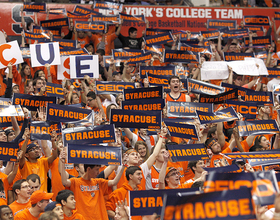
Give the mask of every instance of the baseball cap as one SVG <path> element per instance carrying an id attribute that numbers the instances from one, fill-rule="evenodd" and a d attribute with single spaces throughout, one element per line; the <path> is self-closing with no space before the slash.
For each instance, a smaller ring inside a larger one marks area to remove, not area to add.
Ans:
<path id="1" fill-rule="evenodd" d="M 55 201 L 50 203 L 45 207 L 44 211 L 46 212 L 49 211 L 52 211 L 55 207 L 60 206 L 61 206 L 61 204 Z"/>
<path id="2" fill-rule="evenodd" d="M 41 201 L 42 200 L 49 200 L 53 197 L 53 193 L 47 193 L 41 190 L 40 190 L 33 192 L 33 193 L 30 198 L 30 201 L 32 205 L 37 203 Z"/>
<path id="3" fill-rule="evenodd" d="M 168 173 L 174 170 L 176 171 L 176 168 L 174 167 L 167 167 L 166 170 L 166 175 L 165 175 L 166 177 Z"/>

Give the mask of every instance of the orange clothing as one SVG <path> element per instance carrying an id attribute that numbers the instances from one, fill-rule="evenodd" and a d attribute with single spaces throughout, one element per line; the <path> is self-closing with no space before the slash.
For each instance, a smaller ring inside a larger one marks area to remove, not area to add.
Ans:
<path id="1" fill-rule="evenodd" d="M 85 220 L 85 219 L 82 215 L 77 212 L 77 210 L 73 210 L 72 212 L 72 216 L 71 217 L 67 217 L 64 213 L 64 220 Z"/>
<path id="2" fill-rule="evenodd" d="M 14 202 L 9 205 L 9 206 L 11 209 L 14 215 L 14 216 L 18 214 L 19 212 L 24 210 L 25 209 L 29 209 L 31 206 L 31 202 L 29 201 L 26 203 L 19 203 L 16 201 L 14 201 Z"/>
<path id="3" fill-rule="evenodd" d="M 3 205 L 7 205 L 7 201 L 8 191 L 10 187 L 10 184 L 8 182 L 7 175 L 1 172 L 0 173 L 0 179 L 1 179 L 3 183 L 4 191 L 1 191 L 0 194 L 0 204 Z"/>
<path id="4" fill-rule="evenodd" d="M 74 192 L 76 202 L 76 208 L 79 213 L 83 215 L 86 220 L 108 220 L 108 217 L 106 213 L 106 208 L 104 199 L 104 195 L 108 194 L 108 180 L 95 178 L 97 179 L 86 180 L 82 178 L 72 178 L 70 179 L 71 183 L 70 190 Z"/>
<path id="5" fill-rule="evenodd" d="M 168 186 L 165 187 L 165 189 L 176 189 L 187 188 L 191 188 L 191 187 L 193 183 L 185 183 L 183 184 L 177 186 L 179 187 L 173 188 L 172 188 Z"/>
<path id="6" fill-rule="evenodd" d="M 90 42 L 90 38 L 87 36 L 83 38 L 79 38 L 78 36 L 77 40 L 80 44 L 82 49 L 83 48 L 84 48 L 86 44 L 89 44 Z M 73 40 L 75 40 L 75 34 L 73 34 L 72 39 Z"/>
<path id="7" fill-rule="evenodd" d="M 219 154 L 215 155 L 213 155 L 211 159 L 210 166 L 211 167 L 217 167 L 215 166 L 218 161 L 224 158 L 223 157 L 223 156 Z M 232 152 L 230 148 L 227 148 L 221 152 L 224 154 L 225 153 L 230 153 Z M 231 160 L 227 160 L 229 164 L 231 164 Z"/>
<path id="8" fill-rule="evenodd" d="M 125 174 L 127 168 L 125 168 L 119 182 L 118 181 L 117 188 L 123 187 L 121 186 L 129 181 L 127 179 L 126 177 Z M 147 189 L 146 188 L 146 179 L 144 177 L 143 172 L 142 170 L 142 175 L 143 177 L 141 181 L 141 184 L 140 185 L 143 190 Z"/>
<path id="9" fill-rule="evenodd" d="M 61 178 L 61 176 L 58 169 L 59 159 L 60 158 L 56 158 L 50 166 L 51 174 L 51 179 L 52 193 L 54 193 L 52 200 L 55 201 L 56 199 L 56 197 L 59 191 L 64 190 L 65 188 L 62 183 Z"/>
<path id="10" fill-rule="evenodd" d="M 118 36 L 114 33 L 108 34 L 110 33 L 106 33 L 105 36 L 105 55 L 107 56 L 112 54 L 112 49 L 114 49 L 114 41 Z M 90 39 L 94 44 L 94 47 L 95 51 L 97 50 L 98 46 L 98 44 L 100 44 L 102 40 L 102 36 L 99 34 L 93 34 Z"/>
<path id="11" fill-rule="evenodd" d="M 20 168 L 20 171 L 23 179 L 26 179 L 28 175 L 32 174 L 36 174 L 40 176 L 41 183 L 41 187 L 40 189 L 46 192 L 47 192 L 47 173 L 49 169 L 49 167 L 48 158 L 41 158 L 37 160 L 37 163 L 32 163 L 28 161 L 26 161 L 23 167 L 24 168 Z"/>
<path id="12" fill-rule="evenodd" d="M 184 93 L 180 93 L 180 95 L 178 99 L 175 99 L 170 96 L 170 93 L 167 93 L 165 101 L 167 102 L 168 101 L 185 102 L 186 102 L 186 97 Z"/>
<path id="13" fill-rule="evenodd" d="M 107 202 L 106 203 L 106 209 L 109 210 L 114 211 L 115 213 L 116 206 L 115 204 L 119 202 L 117 201 L 125 201 L 125 197 L 128 203 L 128 207 L 129 205 L 129 191 L 134 191 L 132 187 L 127 183 L 126 183 L 122 185 L 123 186 L 117 189 L 112 193 L 109 196 L 109 198 Z M 142 219 L 142 217 L 140 216 L 132 216 L 131 219 L 133 220 Z M 138 190 L 141 190 L 141 186 L 138 186 Z"/>
<path id="14" fill-rule="evenodd" d="M 151 183 L 153 188 L 155 189 L 159 187 L 159 173 L 155 167 L 154 164 L 151 168 Z"/>
<path id="15" fill-rule="evenodd" d="M 172 162 L 169 161 L 167 165 L 167 167 L 173 167 L 177 169 L 180 173 L 180 183 L 182 184 L 188 180 L 194 177 L 194 173 L 192 172 L 190 168 L 188 168 L 188 161 Z"/>
<path id="16" fill-rule="evenodd" d="M 215 85 L 220 86 L 222 81 L 223 80 L 210 80 L 210 83 Z"/>
<path id="17" fill-rule="evenodd" d="M 7 85 L 3 82 L 3 78 L 5 77 L 6 73 L 5 74 L 5 69 L 1 69 L 0 72 L 0 96 L 3 96 L 5 93 Z"/>
<path id="18" fill-rule="evenodd" d="M 29 209 L 26 209 L 22 211 L 17 214 L 14 218 L 14 220 L 38 220 L 41 214 L 40 213 L 39 217 L 35 217 L 30 213 Z"/>

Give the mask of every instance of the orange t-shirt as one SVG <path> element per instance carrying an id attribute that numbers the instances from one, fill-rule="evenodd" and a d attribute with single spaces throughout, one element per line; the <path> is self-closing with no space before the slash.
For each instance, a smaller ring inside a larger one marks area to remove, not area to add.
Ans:
<path id="1" fill-rule="evenodd" d="M 85 220 L 85 219 L 82 215 L 77 212 L 77 210 L 73 210 L 72 212 L 72 216 L 71 217 L 67 217 L 64 213 L 64 220 Z"/>
<path id="2" fill-rule="evenodd" d="M 14 218 L 14 220 L 38 220 L 41 214 L 37 217 L 35 217 L 30 213 L 29 209 L 26 209 L 22 211 L 17 214 Z"/>
<path id="3" fill-rule="evenodd" d="M 70 179 L 71 183 L 70 190 L 74 192 L 76 202 L 76 208 L 79 213 L 83 215 L 86 220 L 108 220 L 104 198 L 105 197 L 103 196 L 108 194 L 108 180 L 95 178 L 97 179 L 86 180 L 82 178 L 72 178 Z"/>
<path id="4" fill-rule="evenodd" d="M 114 33 L 110 34 L 108 32 L 105 36 L 105 55 L 107 56 L 112 54 L 112 49 L 114 49 L 114 41 L 117 37 L 118 36 Z M 98 34 L 93 34 L 90 39 L 94 44 L 94 48 L 96 52 L 98 45 L 102 40 L 102 35 Z"/>
<path id="5" fill-rule="evenodd" d="M 215 167 L 216 163 L 220 160 L 223 159 L 223 156 L 219 154 L 217 155 L 213 155 L 211 159 L 210 166 L 211 167 Z M 227 148 L 221 152 L 224 154 L 225 153 L 230 153 L 232 152 L 230 148 Z M 227 160 L 230 166 L 231 163 L 231 160 L 228 160 L 227 158 Z"/>
<path id="6" fill-rule="evenodd" d="M 180 94 L 179 98 L 175 100 L 175 99 L 170 96 L 170 93 L 167 93 L 165 101 L 167 102 L 168 101 L 185 102 L 186 102 L 186 97 L 184 93 L 180 93 Z"/>
<path id="7" fill-rule="evenodd" d="M 188 161 L 182 161 L 178 162 L 168 162 L 167 166 L 169 167 L 173 167 L 177 169 L 180 173 L 180 183 L 182 184 L 188 180 L 194 177 L 194 173 L 192 172 L 190 168 L 188 168 Z"/>
<path id="8" fill-rule="evenodd" d="M 41 183 L 41 187 L 40 189 L 46 192 L 47 192 L 47 173 L 49 169 L 49 165 L 48 160 L 47 158 L 41 158 L 37 160 L 37 163 L 32 163 L 28 161 L 26 161 L 23 167 L 23 168 L 20 169 L 21 174 L 23 179 L 26 179 L 28 175 L 32 174 L 36 174 L 40 176 Z"/>
<path id="9" fill-rule="evenodd" d="M 14 202 L 9 205 L 9 206 L 11 209 L 14 215 L 14 216 L 18 214 L 19 212 L 25 210 L 23 209 L 27 209 L 31 207 L 31 202 L 29 201 L 26 203 L 19 203 L 16 201 L 14 201 Z"/>
<path id="10" fill-rule="evenodd" d="M 155 189 L 159 187 L 159 173 L 155 167 L 154 164 L 151 168 L 151 183 L 153 188 Z"/>
<path id="11" fill-rule="evenodd" d="M 86 44 L 89 44 L 90 42 L 90 38 L 87 36 L 83 38 L 79 38 L 78 36 L 77 41 L 81 43 L 80 44 L 81 48 L 84 48 Z M 73 34 L 72 40 L 75 40 L 75 34 Z"/>
<path id="12" fill-rule="evenodd" d="M 59 172 L 58 166 L 59 162 L 59 158 L 56 158 L 52 164 L 50 166 L 51 173 L 52 178 L 51 179 L 52 193 L 54 193 L 52 200 L 55 201 L 56 199 L 56 197 L 59 191 L 64 190 L 65 188 L 62 183 L 61 178 L 61 176 Z"/>
<path id="13" fill-rule="evenodd" d="M 125 174 L 127 168 L 125 166 L 125 168 L 121 177 L 117 185 L 117 188 L 119 188 L 123 186 L 123 184 L 128 182 L 128 181 Z M 145 190 L 146 188 L 146 179 L 144 177 L 143 170 L 142 172 L 142 177 L 144 178 L 142 178 L 140 186 L 141 186 L 142 190 Z"/>

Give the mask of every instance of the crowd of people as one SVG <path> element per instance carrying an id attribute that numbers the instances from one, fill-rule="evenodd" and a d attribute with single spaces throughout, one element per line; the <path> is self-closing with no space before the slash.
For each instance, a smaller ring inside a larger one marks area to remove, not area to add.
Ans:
<path id="1" fill-rule="evenodd" d="M 256 172 L 260 167 L 252 167 L 248 160 L 232 160 L 224 156 L 225 153 L 236 152 L 249 152 L 275 150 L 280 148 L 278 133 L 240 137 L 236 124 L 237 120 L 226 122 L 210 123 L 202 126 L 197 118 L 190 122 L 196 126 L 199 140 L 193 140 L 171 136 L 164 124 L 161 129 L 153 130 L 142 128 L 115 128 L 116 142 L 106 145 L 121 148 L 123 156 L 121 166 L 95 164 L 94 158 L 91 164 L 67 164 L 67 146 L 64 146 L 62 134 L 52 130 L 51 140 L 30 140 L 30 121 L 46 121 L 46 109 L 43 105 L 35 112 L 23 107 L 24 119 L 22 124 L 12 115 L 11 120 L 12 127 L 2 127 L 0 131 L 0 141 L 17 143 L 19 148 L 16 162 L 1 161 L 0 184 L 0 219 L 14 219 L 18 220 L 29 219 L 78 219 L 82 220 L 117 219 L 154 219 L 158 216 L 129 216 L 129 191 L 186 188 L 198 188 L 202 191 L 207 172 L 203 169 L 207 167 L 214 168 L 237 164 L 240 172 Z M 278 41 L 280 29 L 272 18 L 268 31 L 264 31 L 263 36 L 274 34 L 272 44 L 261 47 L 254 47 L 253 38 L 258 36 L 259 32 L 249 31 L 249 47 L 245 46 L 242 37 L 224 41 L 222 31 L 217 38 L 207 40 L 200 36 L 195 39 L 190 31 L 187 31 L 187 41 L 195 43 L 199 46 L 210 45 L 212 50 L 200 54 L 199 63 L 171 63 L 163 62 L 163 53 L 155 50 L 151 59 L 142 63 L 132 64 L 125 62 L 116 62 L 112 57 L 108 67 L 104 67 L 103 56 L 110 56 L 114 47 L 114 39 L 119 38 L 123 49 L 145 50 L 146 46 L 143 37 L 137 38 L 137 29 L 130 26 L 127 37 L 121 34 L 123 20 L 111 26 L 105 34 L 77 31 L 74 27 L 73 21 L 70 22 L 68 33 L 61 38 L 66 39 L 77 39 L 80 48 L 85 48 L 89 55 L 99 55 L 99 78 L 95 79 L 88 76 L 78 80 L 57 80 L 58 66 L 47 64 L 41 67 L 31 67 L 30 57 L 25 59 L 23 63 L 16 65 L 9 63 L 5 69 L 1 69 L 0 95 L 4 98 L 11 98 L 18 93 L 36 96 L 46 96 L 46 82 L 62 85 L 65 98 L 58 98 L 56 103 L 64 106 L 81 104 L 82 108 L 94 110 L 94 126 L 109 124 L 111 109 L 122 109 L 123 94 L 96 94 L 96 81 L 127 82 L 134 83 L 135 88 L 148 88 L 152 87 L 148 78 L 141 79 L 139 71 L 139 66 L 182 67 L 189 69 L 179 76 L 175 74 L 169 77 L 167 91 L 164 95 L 165 103 L 170 102 L 199 102 L 199 95 L 183 87 L 181 79 L 191 79 L 212 85 L 220 86 L 221 82 L 255 91 L 272 92 L 280 83 L 280 79 L 263 76 L 252 76 L 238 75 L 229 67 L 228 79 L 201 80 L 201 69 L 204 62 L 225 60 L 224 51 L 234 54 L 243 53 L 256 53 L 261 52 L 265 54 L 263 61 L 267 67 L 276 68 L 279 58 L 277 54 L 280 50 Z M 209 160 L 184 161 L 173 162 L 168 149 L 168 145 L 185 145 L 203 143 L 209 155 Z M 258 105 L 254 120 L 275 120 L 280 125 L 278 113 L 279 101 L 276 97 L 273 105 Z M 277 195 L 275 208 L 262 207 L 257 213 L 257 219 L 280 219 L 279 195 Z M 174 41 L 160 46 L 164 49 L 179 50 L 180 35 L 176 32 L 173 36 Z M 26 24 L 21 10 L 23 29 L 31 33 L 37 21 Z M 21 46 L 25 47 L 38 42 L 34 40 L 26 39 L 23 32 Z M 214 111 L 220 111 L 226 107 L 222 104 L 214 104 Z M 72 123 L 62 123 L 64 128 L 79 126 Z M 168 118 L 166 106 L 162 111 L 162 118 Z M 224 4 L 232 6 L 233 1 L 227 0 Z M 248 1 L 243 0 L 235 4 L 248 4 Z M 243 29 L 244 25 L 242 21 L 237 28 Z M 239 121 L 246 120 L 239 114 Z M 146 22 L 147 28 L 150 22 Z M 243 101 L 239 96 L 239 101 Z"/>

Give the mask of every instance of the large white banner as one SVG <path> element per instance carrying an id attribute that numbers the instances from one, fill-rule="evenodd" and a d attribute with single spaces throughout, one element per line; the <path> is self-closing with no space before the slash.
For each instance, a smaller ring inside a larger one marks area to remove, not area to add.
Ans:
<path id="1" fill-rule="evenodd" d="M 99 68 L 98 55 L 85 55 L 81 56 L 70 56 L 70 75 L 71 79 L 79 78 L 83 78 L 86 74 L 87 75 L 92 78 L 99 78 Z"/>
<path id="2" fill-rule="evenodd" d="M 259 75 L 259 71 L 257 67 L 256 62 L 253 60 L 246 60 L 242 61 L 233 61 L 227 62 L 228 66 L 232 67 L 233 71 L 237 73 L 236 74 L 240 75 L 244 75 L 257 76 Z"/>
<path id="3" fill-rule="evenodd" d="M 66 78 L 69 79 L 70 79 L 70 56 L 61 56 L 61 65 L 58 65 L 57 72 L 57 78 L 58 80 L 62 80 Z"/>
<path id="4" fill-rule="evenodd" d="M 12 63 L 13 65 L 23 63 L 23 58 L 17 41 L 11 41 L 13 42 L 5 43 L 0 45 L 0 69 L 2 69 L 8 66 L 9 63 Z"/>
<path id="5" fill-rule="evenodd" d="M 214 80 L 223 79 L 227 79 L 229 75 L 229 72 L 227 64 L 225 61 L 205 61 L 207 62 L 203 62 L 201 70 L 201 80 Z"/>
<path id="6" fill-rule="evenodd" d="M 268 71 L 267 70 L 266 66 L 263 60 L 258 58 L 245 57 L 245 61 L 255 61 L 255 62 L 257 65 L 259 75 L 269 75 Z"/>

